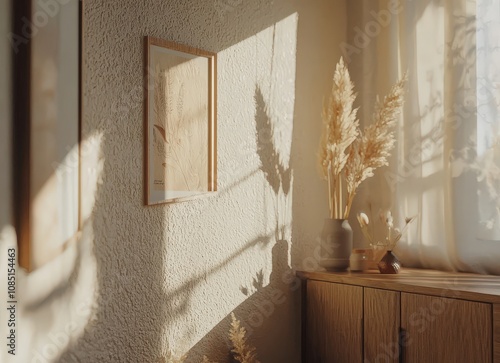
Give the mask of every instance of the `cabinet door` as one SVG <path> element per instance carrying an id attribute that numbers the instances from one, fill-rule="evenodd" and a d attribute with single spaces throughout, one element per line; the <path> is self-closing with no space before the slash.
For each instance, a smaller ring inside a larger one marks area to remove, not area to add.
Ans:
<path id="1" fill-rule="evenodd" d="M 494 304 L 493 307 L 493 321 L 494 329 L 493 334 L 494 344 L 493 342 L 494 350 L 494 363 L 500 363 L 500 304 Z"/>
<path id="2" fill-rule="evenodd" d="M 399 292 L 370 288 L 364 288 L 364 351 L 365 363 L 374 362 L 395 363 L 399 362 L 399 338 L 400 316 L 400 294 Z"/>
<path id="3" fill-rule="evenodd" d="M 490 363 L 492 359 L 492 323 L 491 319 L 492 313 L 492 308 L 491 304 L 405 293 L 401 293 L 401 313 L 402 327 L 406 334 L 402 341 L 404 362 L 409 363 L 435 362 L 444 363 Z"/>
<path id="4" fill-rule="evenodd" d="M 363 287 L 309 280 L 307 284 L 306 319 L 306 354 L 308 363 L 362 363 L 362 324 L 363 302 Z"/>

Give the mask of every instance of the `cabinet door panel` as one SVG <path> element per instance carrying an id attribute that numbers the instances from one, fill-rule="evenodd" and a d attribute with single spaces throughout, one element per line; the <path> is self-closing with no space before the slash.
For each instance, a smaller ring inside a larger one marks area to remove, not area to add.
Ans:
<path id="1" fill-rule="evenodd" d="M 405 293 L 401 293 L 401 313 L 402 327 L 406 332 L 406 336 L 403 342 L 404 346 L 404 363 L 436 362 L 443 363 L 490 363 L 492 359 L 492 341 L 491 337 L 492 327 L 492 308 L 491 304 Z"/>
<path id="2" fill-rule="evenodd" d="M 395 363 L 399 362 L 399 338 L 400 316 L 400 293 L 398 292 L 371 288 L 365 288 L 364 293 L 364 345 L 365 363 L 374 362 Z"/>
<path id="3" fill-rule="evenodd" d="M 309 280 L 307 284 L 307 300 L 306 305 L 307 315 L 306 330 L 307 362 L 312 363 L 362 363 L 362 324 L 363 302 L 363 287 L 316 281 Z"/>
<path id="4" fill-rule="evenodd" d="M 494 333 L 494 363 L 500 363 L 500 304 L 494 304 L 493 307 L 493 318 L 494 330 L 493 335 Z"/>

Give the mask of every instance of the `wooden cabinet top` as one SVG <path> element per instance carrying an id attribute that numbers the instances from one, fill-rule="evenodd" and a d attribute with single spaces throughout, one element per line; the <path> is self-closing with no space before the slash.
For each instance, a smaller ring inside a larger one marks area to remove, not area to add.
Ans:
<path id="1" fill-rule="evenodd" d="M 370 271 L 362 273 L 314 271 L 297 271 L 297 276 L 302 279 L 307 280 L 314 280 L 390 290 L 468 300 L 500 304 L 500 276 L 482 275 L 467 273 L 458 273 L 421 269 L 404 269 L 397 275 L 381 274 L 377 271 Z"/>

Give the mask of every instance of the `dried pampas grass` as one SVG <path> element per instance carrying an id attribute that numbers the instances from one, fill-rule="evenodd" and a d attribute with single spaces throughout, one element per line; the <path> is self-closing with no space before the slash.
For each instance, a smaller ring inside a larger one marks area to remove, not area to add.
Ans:
<path id="1" fill-rule="evenodd" d="M 406 75 L 395 85 L 381 103 L 377 101 L 373 118 L 373 122 L 362 134 L 359 129 L 359 121 L 357 117 L 357 110 L 353 106 L 356 96 L 350 76 L 342 58 L 341 58 L 335 69 L 331 94 L 323 112 L 323 132 L 320 145 L 319 160 L 323 176 L 328 182 L 330 218 L 348 218 L 354 197 L 359 186 L 365 179 L 372 176 L 375 169 L 387 164 L 387 160 L 395 143 L 395 139 L 392 129 L 396 122 L 403 105 Z M 344 193 L 342 180 L 345 178 L 346 184 L 345 188 L 347 196 L 344 209 L 343 199 Z"/>
<path id="2" fill-rule="evenodd" d="M 256 348 L 249 344 L 247 340 L 247 333 L 245 328 L 241 326 L 241 322 L 235 317 L 234 313 L 231 313 L 231 324 L 229 332 L 229 338 L 233 346 L 231 352 L 235 360 L 241 363 L 260 363 L 257 359 Z M 161 359 L 159 363 L 183 363 L 187 360 L 187 355 L 175 359 L 171 352 L 168 352 L 167 356 Z M 209 360 L 207 356 L 203 356 L 201 363 L 216 363 Z"/>
<path id="3" fill-rule="evenodd" d="M 341 58 L 335 69 L 331 94 L 328 103 L 325 104 L 323 114 L 323 133 L 320 146 L 319 159 L 322 172 L 324 177 L 328 182 L 329 191 L 330 213 L 330 218 L 341 218 L 342 211 L 341 174 L 348 160 L 349 154 L 349 147 L 356 139 L 359 133 L 358 129 L 359 121 L 356 117 L 357 113 L 357 109 L 353 109 L 353 104 L 356 98 L 354 91 L 354 85 L 342 58 Z"/>
<path id="4" fill-rule="evenodd" d="M 404 103 L 404 88 L 407 78 L 406 73 L 391 89 L 388 95 L 385 97 L 383 103 L 377 100 L 373 117 L 374 123 L 366 127 L 364 133 L 351 145 L 348 161 L 345 168 L 347 199 L 345 217 L 346 219 L 349 214 L 356 191 L 359 186 L 365 179 L 374 175 L 374 170 L 388 164 L 387 160 L 395 143 L 393 128 L 396 124 Z"/>
<path id="5" fill-rule="evenodd" d="M 233 312 L 231 315 L 232 320 L 229 335 L 229 337 L 233 345 L 233 349 L 231 350 L 234 354 L 234 358 L 241 363 L 260 363 L 256 357 L 256 348 L 248 344 L 246 335 L 246 331 L 244 327 L 242 327 L 240 322 L 235 316 Z"/>

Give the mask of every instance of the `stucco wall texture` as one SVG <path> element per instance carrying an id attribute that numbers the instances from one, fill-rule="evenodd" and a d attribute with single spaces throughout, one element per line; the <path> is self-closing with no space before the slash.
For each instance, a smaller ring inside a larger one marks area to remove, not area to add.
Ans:
<path id="1" fill-rule="evenodd" d="M 82 206 L 83 226 L 80 240 L 54 261 L 28 275 L 19 272 L 19 354 L 16 358 L 1 356 L 7 362 L 168 362 L 167 355 L 180 356 L 187 353 L 187 362 L 199 362 L 204 355 L 217 362 L 230 362 L 228 332 L 232 311 L 249 331 L 249 340 L 256 348 L 262 363 L 291 363 L 300 361 L 300 295 L 291 271 L 314 264 L 314 247 L 327 212 L 326 187 L 317 174 L 316 155 L 320 135 L 322 103 L 330 88 L 334 66 L 340 55 L 338 44 L 344 39 L 344 2 L 327 0 L 302 1 L 286 0 L 264 1 L 85 0 L 84 17 L 84 112 L 82 130 Z M 143 199 L 143 39 L 146 34 L 218 53 L 218 111 L 217 118 L 218 192 L 203 198 L 186 202 L 145 207 Z M 8 233 L 3 233 L 2 252 L 11 241 Z"/>

